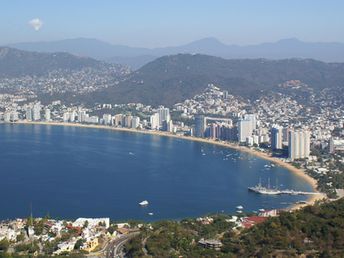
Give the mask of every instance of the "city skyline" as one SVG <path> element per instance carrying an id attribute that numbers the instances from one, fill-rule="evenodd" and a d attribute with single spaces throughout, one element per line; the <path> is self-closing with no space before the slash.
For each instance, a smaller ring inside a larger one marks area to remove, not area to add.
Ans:
<path id="1" fill-rule="evenodd" d="M 277 1 L 227 0 L 133 0 L 127 1 L 97 0 L 26 0 L 2 1 L 0 12 L 0 165 L 0 194 L 2 198 L 0 217 L 0 257 L 271 257 L 342 257 L 344 253 L 344 98 L 344 1 L 302 0 Z"/>

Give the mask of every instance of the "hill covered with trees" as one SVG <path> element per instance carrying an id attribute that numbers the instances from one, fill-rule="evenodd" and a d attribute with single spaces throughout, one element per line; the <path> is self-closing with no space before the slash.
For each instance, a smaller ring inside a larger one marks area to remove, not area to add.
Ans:
<path id="1" fill-rule="evenodd" d="M 279 217 L 270 218 L 264 222 L 249 229 L 243 230 L 239 233 L 231 229 L 233 225 L 228 221 L 226 215 L 214 215 L 214 222 L 208 225 L 204 225 L 195 220 L 191 219 L 183 220 L 179 222 L 175 221 L 171 221 L 157 222 L 152 224 L 152 228 L 147 227 L 145 231 L 126 245 L 126 249 L 130 257 L 240 257 L 299 257 L 304 254 L 304 257 L 343 257 L 344 253 L 344 198 L 340 200 L 306 207 L 304 209 L 294 212 L 282 212 Z M 220 250 L 207 249 L 197 244 L 201 238 L 216 238 L 220 240 L 223 245 Z"/>
<path id="2" fill-rule="evenodd" d="M 217 57 L 204 55 L 178 54 L 179 55 L 165 56 L 157 59 L 147 64 L 135 72 L 131 73 L 127 78 L 118 85 L 88 96 L 89 101 L 104 103 L 121 103 L 140 102 L 146 104 L 158 105 L 161 104 L 168 106 L 184 100 L 202 92 L 210 82 L 220 86 L 224 90 L 228 90 L 233 94 L 252 98 L 260 94 L 265 90 L 271 90 L 279 84 L 289 80 L 299 80 L 307 84 L 315 89 L 319 89 L 344 86 L 344 63 L 326 63 L 310 59 L 291 59 L 277 60 L 255 59 L 225 59 Z"/>
<path id="3" fill-rule="evenodd" d="M 62 52 L 56 53 L 49 53 L 31 52 L 5 47 L 0 47 L 0 77 L 17 77 L 29 75 L 30 76 L 39 76 L 48 74 L 49 72 L 58 70 L 65 71 L 76 71 L 84 68 L 105 69 L 112 66 L 106 63 L 90 58 L 77 56 L 67 53 Z"/>

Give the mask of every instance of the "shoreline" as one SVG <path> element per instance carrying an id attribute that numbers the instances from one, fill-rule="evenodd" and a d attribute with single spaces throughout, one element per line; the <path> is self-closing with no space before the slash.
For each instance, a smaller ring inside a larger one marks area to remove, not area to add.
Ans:
<path id="1" fill-rule="evenodd" d="M 275 157 L 270 156 L 266 153 L 251 149 L 247 147 L 241 146 L 228 142 L 218 141 L 210 139 L 204 138 L 200 138 L 189 136 L 185 136 L 173 134 L 167 132 L 148 130 L 142 130 L 127 128 L 114 127 L 103 125 L 82 124 L 78 123 L 54 122 L 41 122 L 23 121 L 19 121 L 11 124 L 36 125 L 43 125 L 62 126 L 75 127 L 97 129 L 104 129 L 108 130 L 125 132 L 146 134 L 160 136 L 169 137 L 179 139 L 186 140 L 203 143 L 211 144 L 247 153 L 262 159 L 267 160 L 277 165 L 286 169 L 297 176 L 304 179 L 308 184 L 310 184 L 313 190 L 316 194 L 309 196 L 306 204 L 294 203 L 286 209 L 293 211 L 301 208 L 308 205 L 314 205 L 317 201 L 321 200 L 326 199 L 326 194 L 320 193 L 317 189 L 317 181 L 305 173 L 304 170 L 297 168 L 286 162 Z"/>

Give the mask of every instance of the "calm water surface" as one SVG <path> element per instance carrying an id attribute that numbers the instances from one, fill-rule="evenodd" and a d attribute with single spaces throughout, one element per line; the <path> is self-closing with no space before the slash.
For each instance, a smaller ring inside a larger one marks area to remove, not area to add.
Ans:
<path id="1" fill-rule="evenodd" d="M 236 206 L 242 205 L 248 212 L 262 208 L 283 208 L 298 200 L 305 200 L 305 196 L 263 196 L 248 192 L 246 187 L 256 185 L 261 177 L 263 184 L 270 178 L 272 185 L 278 184 L 282 188 L 310 191 L 312 187 L 303 179 L 298 177 L 281 167 L 265 168 L 269 162 L 248 154 L 213 145 L 165 137 L 97 129 L 36 125 L 10 125 L 0 124 L 0 219 L 29 216 L 32 204 L 34 217 L 48 214 L 56 218 L 98 217 L 105 216 L 117 220 L 137 219 L 152 220 L 167 218 L 175 219 L 198 216 L 216 212 L 234 212 Z M 143 200 L 148 200 L 151 204 L 143 209 L 137 204 Z M 148 212 L 153 212 L 154 216 L 149 216 Z"/>

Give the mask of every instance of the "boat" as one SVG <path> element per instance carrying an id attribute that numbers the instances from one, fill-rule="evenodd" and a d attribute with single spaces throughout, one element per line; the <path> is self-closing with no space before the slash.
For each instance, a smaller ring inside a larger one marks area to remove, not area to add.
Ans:
<path id="1" fill-rule="evenodd" d="M 267 195 L 277 195 L 283 193 L 276 188 L 270 188 L 270 179 L 268 179 L 268 187 L 266 187 L 262 186 L 261 181 L 261 179 L 258 184 L 258 185 L 252 187 L 248 187 L 248 190 L 257 193 Z"/>
<path id="2" fill-rule="evenodd" d="M 147 214 L 150 216 L 153 216 L 154 214 L 155 213 L 151 212 Z"/>
<path id="3" fill-rule="evenodd" d="M 297 204 L 307 204 L 307 201 L 299 201 L 297 202 L 295 203 Z"/>
<path id="4" fill-rule="evenodd" d="M 241 210 L 243 209 L 243 206 L 240 205 L 236 207 L 236 209 Z"/>
<path id="5" fill-rule="evenodd" d="M 292 190 L 287 189 L 283 190 L 279 190 L 277 187 L 273 188 L 270 187 L 270 179 L 268 179 L 268 186 L 266 187 L 262 186 L 261 182 L 257 183 L 259 184 L 253 187 L 248 187 L 248 190 L 253 192 L 256 193 L 266 195 L 280 195 L 284 194 L 291 195 L 307 195 L 318 194 L 315 192 L 307 192 Z"/>
<path id="6" fill-rule="evenodd" d="M 143 201 L 138 204 L 142 206 L 146 206 L 150 203 L 146 200 Z"/>

